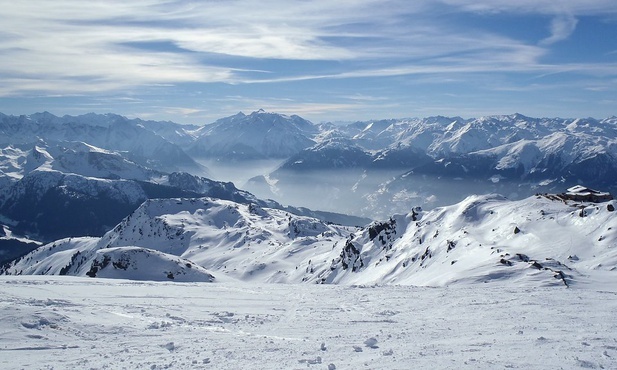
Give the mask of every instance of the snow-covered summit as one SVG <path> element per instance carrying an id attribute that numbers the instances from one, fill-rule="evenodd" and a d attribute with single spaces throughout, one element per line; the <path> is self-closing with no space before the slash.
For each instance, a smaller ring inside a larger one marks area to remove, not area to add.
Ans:
<path id="1" fill-rule="evenodd" d="M 311 137 L 319 131 L 316 126 L 296 115 L 288 116 L 259 110 L 247 115 L 241 112 L 235 115 L 220 119 L 213 123 L 204 126 L 196 132 L 197 138 L 188 151 L 193 155 L 226 159 L 247 159 L 284 158 L 294 154 L 305 148 L 315 144 Z"/>

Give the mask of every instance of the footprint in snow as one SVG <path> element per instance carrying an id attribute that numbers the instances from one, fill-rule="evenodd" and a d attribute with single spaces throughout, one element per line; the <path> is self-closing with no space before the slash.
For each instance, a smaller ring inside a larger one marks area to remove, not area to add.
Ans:
<path id="1" fill-rule="evenodd" d="M 376 338 L 372 337 L 364 341 L 364 343 L 367 347 L 375 349 L 380 347 L 377 346 L 378 341 Z"/>
<path id="2" fill-rule="evenodd" d="M 176 347 L 174 343 L 175 342 L 169 342 L 166 344 L 162 346 L 171 352 L 175 350 L 176 348 Z"/>

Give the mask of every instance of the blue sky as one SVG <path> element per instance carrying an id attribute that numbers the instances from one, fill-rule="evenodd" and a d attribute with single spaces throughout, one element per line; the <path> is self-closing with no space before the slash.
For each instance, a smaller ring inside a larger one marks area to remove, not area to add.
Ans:
<path id="1" fill-rule="evenodd" d="M 103 1 L 61 0 L 0 0 L 0 112 L 7 114 L 27 114 L 47 110 L 57 115 L 113 112 L 131 117 L 201 124 L 242 111 L 246 113 L 259 109 L 302 116 L 315 122 L 440 115 L 470 117 L 517 112 L 535 117 L 607 117 L 617 114 L 617 0 L 417 0 L 342 0 L 338 1 L 282 0 L 247 1 L 239 0 L 183 1 L 163 0 Z"/>

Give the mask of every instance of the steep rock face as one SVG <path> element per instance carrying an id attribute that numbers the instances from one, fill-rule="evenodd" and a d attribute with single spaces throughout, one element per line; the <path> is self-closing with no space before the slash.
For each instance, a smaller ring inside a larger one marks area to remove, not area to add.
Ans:
<path id="1" fill-rule="evenodd" d="M 317 128 L 311 123 L 297 116 L 288 116 L 272 113 L 267 113 L 262 110 L 246 115 L 240 112 L 236 115 L 218 120 L 212 124 L 204 126 L 196 132 L 197 138 L 188 151 L 196 156 L 219 158 L 225 160 L 236 160 L 274 158 L 283 158 L 288 157 L 315 143 L 311 138 L 317 132 Z"/>

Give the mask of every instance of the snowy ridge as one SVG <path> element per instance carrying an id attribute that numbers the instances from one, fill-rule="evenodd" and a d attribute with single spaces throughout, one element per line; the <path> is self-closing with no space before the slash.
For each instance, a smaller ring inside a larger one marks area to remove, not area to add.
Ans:
<path id="1" fill-rule="evenodd" d="M 562 168 L 599 155 L 607 154 L 615 158 L 617 154 L 617 125 L 614 119 L 608 118 L 600 121 L 590 118 L 585 119 L 533 118 L 517 114 L 503 116 L 490 116 L 466 120 L 459 117 L 433 117 L 394 121 L 367 122 L 365 127 L 360 134 L 354 134 L 353 130 L 341 130 L 366 149 L 398 149 L 408 147 L 419 149 L 436 160 L 464 155 L 479 155 L 495 157 L 496 169 L 523 167 L 530 170 L 547 165 L 547 158 L 557 157 Z M 381 145 L 365 144 L 372 141 L 379 142 Z M 350 127 L 355 127 L 363 123 L 356 123 Z M 384 137 L 388 137 L 387 143 L 383 141 Z"/>
<path id="2" fill-rule="evenodd" d="M 65 142 L 48 145 L 41 140 L 34 146 L 10 146 L 2 150 L 0 157 L 0 212 L 14 225 L 18 225 L 19 232 L 45 241 L 49 241 L 68 236 L 93 235 L 100 236 L 133 211 L 147 198 L 161 198 L 210 196 L 242 203 L 255 203 L 346 224 L 359 225 L 366 223 L 365 219 L 337 214 L 331 214 L 292 207 L 285 207 L 276 202 L 259 200 L 253 194 L 237 189 L 231 182 L 220 182 L 183 172 L 166 173 L 150 169 L 125 158 L 123 153 L 104 149 L 80 142 Z"/>
<path id="3" fill-rule="evenodd" d="M 140 202 L 146 199 L 144 191 L 134 182 L 127 180 L 113 180 L 82 176 L 70 173 L 65 173 L 54 170 L 41 170 L 37 169 L 29 173 L 13 186 L 5 189 L 4 194 L 0 193 L 0 206 L 6 207 L 10 207 L 10 204 L 5 204 L 7 200 L 15 201 L 20 198 L 28 197 L 32 200 L 41 199 L 48 191 L 52 190 L 68 194 L 72 192 L 76 192 L 91 197 L 95 197 L 104 192 L 109 198 L 120 201 L 130 203 Z"/>
<path id="4" fill-rule="evenodd" d="M 445 205 L 460 201 L 467 195 L 479 193 L 500 193 L 518 199 L 540 192 L 558 192 L 580 183 L 610 192 L 617 192 L 617 125 L 614 118 L 599 120 L 592 119 L 533 118 L 514 114 L 466 119 L 458 117 L 435 117 L 359 122 L 344 126 L 322 125 L 323 131 L 315 137 L 317 144 L 292 156 L 276 170 L 246 184 L 249 191 L 282 202 L 300 204 L 309 207 L 363 215 L 375 219 L 387 217 L 393 212 L 403 212 L 416 205 L 428 208 Z"/>
<path id="5" fill-rule="evenodd" d="M 326 224 L 316 219 L 297 216 L 278 210 L 208 198 L 190 199 L 149 200 L 102 238 L 65 239 L 42 247 L 4 269 L 4 274 L 59 274 L 61 269 L 66 273 L 82 276 L 92 268 L 94 255 L 115 248 L 140 248 L 161 253 L 168 260 L 181 264 L 170 256 L 175 256 L 203 268 L 214 276 L 252 282 L 305 282 L 353 285 L 393 284 L 439 286 L 484 283 L 513 284 L 517 286 L 577 286 L 601 282 L 617 273 L 617 220 L 615 216 L 617 201 L 602 203 L 578 203 L 551 196 L 537 196 L 518 201 L 511 201 L 496 195 L 469 197 L 460 203 L 426 212 L 416 209 L 406 215 L 398 215 L 382 222 L 375 222 L 361 229 Z M 80 268 L 66 269 L 67 265 L 75 266 L 75 260 L 85 259 Z M 144 269 L 144 277 L 152 274 L 147 265 L 137 265 Z"/>
<path id="6" fill-rule="evenodd" d="M 34 146 L 27 145 L 9 146 L 0 150 L 0 176 L 6 176 L 14 180 L 20 179 L 25 175 L 35 170 L 55 170 L 60 172 L 76 174 L 88 177 L 94 177 L 108 179 L 122 179 L 148 181 L 162 176 L 161 172 L 156 171 L 138 164 L 126 158 L 126 154 L 101 148 L 82 142 L 56 142 L 49 145 L 40 139 Z"/>
<path id="7" fill-rule="evenodd" d="M 191 261 L 182 263 L 196 264 L 212 272 L 216 276 L 229 276 L 235 279 L 284 282 L 302 281 L 308 271 L 296 269 L 301 263 L 309 266 L 316 250 L 332 252 L 332 242 L 346 238 L 353 228 L 327 224 L 312 218 L 296 216 L 281 210 L 262 208 L 252 204 L 244 205 L 233 202 L 208 198 L 192 199 L 147 200 L 130 216 L 101 238 L 80 238 L 66 239 L 45 245 L 6 268 L 4 274 L 65 274 L 83 276 L 101 264 L 100 257 L 95 264 L 95 255 L 112 248 L 122 247 L 147 249 L 149 256 L 156 251 L 167 260 L 181 265 L 173 255 Z M 136 263 L 135 268 L 141 267 L 144 276 L 152 276 L 149 265 Z M 127 253 L 126 249 L 120 249 L 118 253 Z"/>
<path id="8" fill-rule="evenodd" d="M 128 153 L 130 159 L 145 166 L 165 170 L 176 170 L 185 168 L 200 169 L 199 165 L 183 151 L 179 145 L 167 140 L 146 126 L 146 122 L 141 120 L 131 120 L 121 116 L 112 114 L 89 114 L 78 116 L 71 116 L 57 117 L 47 112 L 23 116 L 0 116 L 0 146 L 33 144 L 40 140 L 47 142 L 84 142 L 97 147 L 117 151 L 124 151 Z M 152 125 L 162 131 L 177 131 L 180 137 L 193 137 L 179 125 L 168 122 L 159 122 Z M 186 144 L 186 139 L 175 138 L 178 142 Z"/>
<path id="9" fill-rule="evenodd" d="M 616 274 L 617 270 L 617 221 L 614 211 L 617 203 L 613 201 L 601 204 L 564 202 L 559 199 L 539 196 L 517 201 L 509 201 L 500 196 L 470 196 L 461 203 L 427 212 L 413 212 L 405 216 L 398 216 L 385 223 L 373 224 L 356 236 L 347 240 L 345 247 L 324 278 L 324 282 L 363 284 L 388 283 L 437 286 L 464 283 L 513 282 L 519 285 L 569 285 L 588 282 L 594 272 Z"/>
<path id="10" fill-rule="evenodd" d="M 0 266 L 12 261 L 17 258 L 37 248 L 43 244 L 40 242 L 28 239 L 28 238 L 14 234 L 10 226 L 0 223 Z"/>

